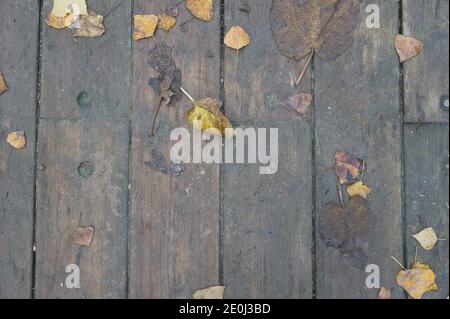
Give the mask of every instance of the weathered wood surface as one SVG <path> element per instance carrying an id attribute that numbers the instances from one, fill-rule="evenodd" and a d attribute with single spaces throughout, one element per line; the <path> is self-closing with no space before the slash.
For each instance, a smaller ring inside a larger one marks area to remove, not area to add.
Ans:
<path id="1" fill-rule="evenodd" d="M 412 60 L 404 63 L 404 87 L 405 109 L 405 120 L 412 123 L 421 122 L 436 122 L 444 123 L 449 121 L 449 107 L 443 105 L 444 101 L 449 101 L 449 0 L 403 0 L 403 33 L 416 38 L 423 42 L 424 46 L 423 52 Z"/>
<path id="2" fill-rule="evenodd" d="M 403 257 L 401 174 L 401 135 L 400 114 L 399 62 L 391 42 L 385 39 L 393 39 L 398 32 L 398 3 L 394 1 L 382 1 L 380 5 L 382 21 L 381 29 L 367 29 L 363 20 L 355 32 L 353 47 L 334 62 L 326 63 L 317 58 L 314 62 L 315 80 L 314 84 L 316 129 L 315 133 L 316 143 L 316 211 L 319 217 L 320 209 L 329 201 L 340 202 L 337 190 L 337 180 L 334 170 L 334 156 L 336 151 L 343 150 L 354 154 L 367 161 L 367 168 L 365 172 L 365 183 L 373 190 L 368 199 L 369 206 L 375 211 L 376 218 L 370 243 L 368 264 L 377 264 L 381 269 L 381 284 L 393 288 L 393 298 L 402 297 L 402 291 L 395 283 L 396 265 L 390 260 L 390 256 Z M 356 269 L 335 248 L 326 248 L 316 232 L 316 256 L 317 298 L 375 298 L 378 291 L 367 289 L 365 283 L 367 275 L 364 269 Z M 374 1 L 362 1 L 363 8 Z"/>
<path id="3" fill-rule="evenodd" d="M 38 163 L 36 201 L 36 281 L 35 298 L 126 298 L 127 284 L 126 276 L 127 266 L 127 223 L 129 124 L 131 76 L 130 60 L 131 48 L 131 1 L 125 1 L 105 19 L 107 31 L 100 39 L 74 39 L 67 33 L 42 25 L 42 70 L 38 149 Z M 71 234 L 80 226 L 95 226 L 95 235 L 90 248 L 79 247 L 72 243 Z M 65 288 L 66 268 L 68 264 L 78 264 L 81 272 L 81 289 Z M 102 14 L 119 1 L 89 1 L 90 9 Z M 82 177 L 78 170 L 79 164 L 89 160 L 96 168 L 91 176 Z M 78 106 L 77 98 L 82 91 L 87 92 L 89 103 L 83 107 Z M 52 1 L 45 0 L 42 10 L 43 17 L 47 16 L 51 8 Z"/>
<path id="4" fill-rule="evenodd" d="M 437 232 L 438 238 L 447 240 L 438 242 L 437 246 L 431 251 L 418 248 L 417 260 L 423 263 L 429 264 L 436 273 L 439 290 L 428 294 L 426 298 L 434 298 L 445 299 L 449 294 L 449 210 L 448 206 L 449 190 L 449 155 L 448 124 L 433 124 L 420 126 L 411 124 L 405 127 L 405 171 L 406 245 L 406 256 L 409 267 L 414 263 L 416 248 L 418 243 L 411 235 L 416 234 L 426 228 L 431 227 Z"/>
<path id="5" fill-rule="evenodd" d="M 0 4 L 0 70 L 3 74 L 7 83 L 9 90 L 0 97 L 0 252 L 0 298 L 30 298 L 32 281 L 32 250 L 34 199 L 35 130 L 36 124 L 37 88 L 37 70 L 39 19 L 39 6 L 37 1 L 31 0 L 22 1 L 2 0 Z M 27 139 L 27 147 L 20 151 L 13 150 L 5 141 L 9 132 L 17 130 L 25 131 Z"/>
<path id="6" fill-rule="evenodd" d="M 303 119 L 288 111 L 285 100 L 296 92 L 292 82 L 300 71 L 301 67 L 280 54 L 273 40 L 270 22 L 271 0 L 247 1 L 251 13 L 240 10 L 240 1 L 227 0 L 225 4 L 225 33 L 234 25 L 241 25 L 249 33 L 252 43 L 238 53 L 226 47 L 224 57 L 224 73 L 225 113 L 233 120 L 236 127 L 262 127 L 279 129 L 279 171 L 273 175 L 259 175 L 259 165 L 223 165 L 222 201 L 223 277 L 227 298 L 311 298 L 313 289 L 312 274 L 312 205 L 311 116 Z M 310 77 L 308 73 L 299 92 L 310 92 Z"/>
<path id="7" fill-rule="evenodd" d="M 157 105 L 160 98 L 149 85 L 149 79 L 157 77 L 157 73 L 149 64 L 149 50 L 161 48 L 165 45 L 171 48 L 172 56 L 182 75 L 182 85 L 194 98 L 199 99 L 208 96 L 220 99 L 220 1 L 214 1 L 214 18 L 212 22 L 203 22 L 196 19 L 186 23 L 192 16 L 183 5 L 179 6 L 178 24 L 168 33 L 162 30 L 158 30 L 155 38 L 134 42 L 133 57 L 133 71 L 134 95 L 132 120 L 131 183 L 130 288 L 130 298 L 190 298 L 196 290 L 220 284 L 219 267 L 219 216 L 220 178 L 218 165 L 184 165 L 183 174 L 179 176 L 173 171 L 174 167 L 170 159 L 170 134 L 173 129 L 187 126 L 186 114 L 190 107 L 190 102 L 185 98 L 170 107 L 162 105 L 157 121 L 155 136 L 149 137 L 149 126 L 152 113 Z M 134 14 L 157 14 L 180 1 L 150 1 L 140 0 L 134 2 Z"/>

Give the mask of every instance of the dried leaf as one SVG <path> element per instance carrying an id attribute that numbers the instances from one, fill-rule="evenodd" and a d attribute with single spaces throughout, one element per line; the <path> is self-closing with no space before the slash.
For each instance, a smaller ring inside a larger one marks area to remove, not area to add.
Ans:
<path id="1" fill-rule="evenodd" d="M 425 250 L 432 250 L 435 246 L 439 239 L 438 238 L 433 228 L 430 227 L 425 229 L 419 233 L 413 236 L 420 244 Z"/>
<path id="2" fill-rule="evenodd" d="M 242 27 L 238 26 L 232 26 L 226 35 L 224 39 L 224 43 L 229 47 L 233 49 L 239 50 L 244 47 L 250 44 L 250 39 L 248 34 Z"/>
<path id="3" fill-rule="evenodd" d="M 367 199 L 368 195 L 371 191 L 372 190 L 361 181 L 358 182 L 351 185 L 347 188 L 347 193 L 348 193 L 350 197 L 357 196 L 359 196 L 365 199 Z"/>
<path id="4" fill-rule="evenodd" d="M 53 7 L 52 12 L 51 10 L 51 15 L 62 18 L 67 16 L 69 14 L 73 13 L 77 15 L 87 15 L 88 13 L 87 7 L 86 0 L 54 0 Z"/>
<path id="5" fill-rule="evenodd" d="M 383 287 L 382 287 L 378 293 L 378 299 L 382 299 L 384 300 L 391 299 L 392 293 L 391 289 Z"/>
<path id="6" fill-rule="evenodd" d="M 431 270 L 430 266 L 419 262 L 416 262 L 412 269 L 406 270 L 402 270 L 398 273 L 397 277 L 397 281 L 398 285 L 404 289 L 412 298 L 416 299 L 420 299 L 428 292 L 437 290 L 438 288 L 435 281 L 436 279 L 435 273 Z"/>
<path id="7" fill-rule="evenodd" d="M 168 15 L 164 13 L 163 13 L 158 16 L 159 19 L 158 24 L 158 28 L 166 31 L 170 31 L 176 24 L 177 22 L 176 18 Z"/>
<path id="8" fill-rule="evenodd" d="M 7 139 L 7 143 L 12 147 L 15 149 L 20 150 L 26 147 L 26 139 L 25 132 L 23 131 L 16 131 L 8 134 Z"/>
<path id="9" fill-rule="evenodd" d="M 186 3 L 186 8 L 197 18 L 201 20 L 207 21 L 211 21 L 212 20 L 214 16 L 213 7 L 213 0 L 187 0 Z"/>
<path id="10" fill-rule="evenodd" d="M 208 288 L 196 291 L 193 295 L 194 300 L 195 299 L 216 299 L 216 300 L 220 299 L 224 299 L 224 292 L 226 287 L 222 286 L 214 286 Z"/>
<path id="11" fill-rule="evenodd" d="M 1 72 L 0 73 L 0 95 L 1 95 L 8 90 L 8 88 L 5 81 L 3 76 Z"/>
<path id="12" fill-rule="evenodd" d="M 155 31 L 158 24 L 158 17 L 155 15 L 133 15 L 134 19 L 134 26 L 133 39 L 135 40 L 139 40 L 145 38 L 153 37 Z"/>
<path id="13" fill-rule="evenodd" d="M 395 47 L 400 59 L 400 64 L 416 56 L 422 52 L 423 48 L 423 43 L 418 40 L 412 37 L 407 36 L 403 35 L 396 35 L 394 42 Z"/>
<path id="14" fill-rule="evenodd" d="M 295 94 L 289 97 L 286 103 L 298 113 L 303 116 L 306 114 L 313 100 L 313 96 L 311 94 L 305 93 L 301 93 L 299 94 Z"/>
<path id="15" fill-rule="evenodd" d="M 75 31 L 73 35 L 75 37 L 98 37 L 104 34 L 105 30 L 103 23 L 104 17 L 95 13 L 95 12 L 90 11 L 88 16 L 80 16 L 78 21 L 76 22 L 76 26 Z"/>
<path id="16" fill-rule="evenodd" d="M 352 183 L 357 182 L 361 174 L 361 171 L 363 167 L 363 160 L 359 159 L 353 155 L 343 151 L 338 151 L 335 156 L 336 163 L 335 165 L 336 175 L 338 176 L 339 182 L 342 185 L 348 183 Z"/>
<path id="17" fill-rule="evenodd" d="M 231 138 L 231 136 L 225 134 L 227 133 L 226 128 L 233 128 L 230 122 L 226 116 L 222 114 L 220 110 L 222 103 L 216 99 L 210 98 L 206 98 L 199 101 L 194 102 L 192 109 L 188 113 L 188 122 L 192 125 L 197 129 L 203 132 L 208 129 L 215 129 L 221 132 L 222 135 L 226 135 L 227 138 Z"/>
<path id="18" fill-rule="evenodd" d="M 282 54 L 299 61 L 313 52 L 317 53 L 320 58 L 327 61 L 332 61 L 349 49 L 353 43 L 353 32 L 357 24 L 360 10 L 360 0 L 304 0 L 298 1 L 274 0 L 271 11 L 271 18 L 272 28 L 277 46 L 279 50 Z"/>
<path id="19" fill-rule="evenodd" d="M 90 246 L 91 243 L 93 239 L 95 231 L 95 228 L 92 226 L 82 226 L 84 227 L 79 227 L 77 230 L 72 233 L 72 242 L 75 244 L 79 246 Z"/>
<path id="20" fill-rule="evenodd" d="M 63 29 L 71 25 L 73 15 L 71 15 L 64 17 L 58 17 L 56 16 L 52 13 L 50 13 L 48 17 L 45 19 L 45 23 L 49 26 L 56 29 Z"/>

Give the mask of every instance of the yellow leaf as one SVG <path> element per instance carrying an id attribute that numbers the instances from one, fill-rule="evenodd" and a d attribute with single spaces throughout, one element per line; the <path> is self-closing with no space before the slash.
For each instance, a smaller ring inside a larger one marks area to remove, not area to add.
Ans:
<path id="1" fill-rule="evenodd" d="M 195 299 L 216 299 L 216 300 L 225 298 L 224 297 L 224 292 L 226 287 L 222 286 L 215 286 L 196 291 L 193 295 L 194 300 Z"/>
<path id="2" fill-rule="evenodd" d="M 432 250 L 438 241 L 438 238 L 433 228 L 430 227 L 425 229 L 419 233 L 413 236 L 420 244 L 425 250 Z"/>
<path id="3" fill-rule="evenodd" d="M 86 0 L 54 0 L 53 7 L 51 14 L 56 17 L 62 18 L 67 16 L 67 15 L 72 13 L 79 16 L 80 15 L 88 15 Z"/>
<path id="4" fill-rule="evenodd" d="M 158 24 L 158 17 L 155 15 L 134 15 L 134 26 L 133 39 L 135 40 L 139 40 L 145 38 L 153 37 L 155 31 Z"/>
<path id="5" fill-rule="evenodd" d="M 347 188 L 347 193 L 348 193 L 350 197 L 357 196 L 359 196 L 365 199 L 367 199 L 368 194 L 371 192 L 371 189 L 367 186 L 363 184 L 364 183 L 360 181 L 351 185 Z"/>
<path id="6" fill-rule="evenodd" d="M 412 298 L 416 299 L 420 299 L 428 292 L 437 290 L 436 279 L 435 273 L 431 269 L 429 265 L 424 264 L 417 262 L 412 269 L 402 270 L 398 273 L 397 277 L 397 281 L 398 285 L 402 287 Z"/>
<path id="7" fill-rule="evenodd" d="M 159 28 L 166 31 L 170 31 L 176 24 L 177 21 L 175 17 L 170 16 L 164 13 L 163 13 L 158 16 L 159 20 L 158 25 L 158 29 Z"/>
<path id="8" fill-rule="evenodd" d="M 7 91 L 8 89 L 8 88 L 1 72 L 0 73 L 0 95 Z"/>
<path id="9" fill-rule="evenodd" d="M 105 28 L 103 24 L 104 17 L 95 13 L 91 11 L 89 15 L 85 16 L 80 16 L 79 19 L 76 23 L 75 31 L 73 35 L 76 37 L 98 37 L 104 34 Z"/>
<path id="10" fill-rule="evenodd" d="M 22 131 L 15 131 L 17 132 L 12 132 L 8 134 L 7 139 L 7 143 L 12 147 L 18 150 L 19 150 L 23 149 L 26 145 L 26 140 L 25 133 Z"/>
<path id="11" fill-rule="evenodd" d="M 224 42 L 230 48 L 238 50 L 250 44 L 250 39 L 248 34 L 242 27 L 238 26 L 232 26 L 228 32 L 225 37 Z"/>
<path id="12" fill-rule="evenodd" d="M 186 3 L 186 8 L 197 18 L 206 21 L 210 21 L 212 20 L 214 16 L 213 9 L 213 0 L 187 0 Z"/>
<path id="13" fill-rule="evenodd" d="M 202 100 L 194 102 L 194 106 L 188 113 L 188 122 L 196 128 L 203 132 L 209 129 L 214 129 L 219 130 L 221 134 L 227 136 L 225 137 L 230 138 L 233 136 L 225 129 L 231 129 L 233 128 L 230 122 L 227 117 L 220 112 L 221 102 L 217 100 L 211 98 L 207 98 Z"/>

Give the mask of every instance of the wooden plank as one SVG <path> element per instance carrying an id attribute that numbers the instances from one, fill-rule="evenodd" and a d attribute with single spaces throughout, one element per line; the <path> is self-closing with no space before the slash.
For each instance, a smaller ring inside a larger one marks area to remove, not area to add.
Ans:
<path id="1" fill-rule="evenodd" d="M 406 253 L 408 265 L 413 265 L 416 247 L 418 243 L 410 236 L 416 234 L 426 228 L 433 227 L 440 239 L 449 239 L 449 214 L 448 209 L 449 187 L 449 152 L 448 125 L 431 124 L 422 126 L 410 125 L 405 126 L 405 179 L 406 237 L 407 248 Z M 417 259 L 422 262 L 430 265 L 437 275 L 438 291 L 429 293 L 426 297 L 444 299 L 449 296 L 449 251 L 448 241 L 440 241 L 432 251 L 418 250 Z"/>
<path id="2" fill-rule="evenodd" d="M 225 111 L 237 127 L 271 127 L 279 129 L 279 169 L 275 175 L 259 175 L 259 165 L 244 165 L 230 164 L 223 167 L 222 205 L 223 223 L 223 280 L 227 287 L 226 298 L 311 298 L 313 289 L 312 276 L 312 194 L 311 131 L 310 116 L 303 120 L 287 110 L 285 99 L 297 92 L 310 92 L 310 71 L 303 81 L 303 86 L 296 90 L 292 83 L 302 66 L 279 54 L 273 39 L 270 22 L 271 0 L 247 1 L 250 12 L 240 10 L 241 3 L 237 1 L 225 1 L 225 32 L 233 25 L 243 26 L 250 35 L 251 44 L 239 52 L 239 59 L 235 50 L 225 49 L 224 79 L 225 97 Z"/>
<path id="3" fill-rule="evenodd" d="M 39 5 L 37 1 L 31 0 L 21 1 L 7 0 L 0 2 L 0 70 L 3 74 L 9 88 L 0 98 L 0 221 L 0 299 L 9 298 L 30 298 L 32 282 L 32 250 L 34 194 L 35 135 L 36 127 L 37 83 L 38 38 L 39 30 Z M 17 130 L 25 131 L 27 139 L 27 147 L 20 151 L 12 150 L 6 142 L 7 133 Z"/>
<path id="4" fill-rule="evenodd" d="M 186 116 L 190 101 L 184 98 L 170 107 L 163 105 L 159 114 L 154 137 L 149 137 L 150 118 L 159 100 L 159 95 L 155 93 L 149 85 L 149 79 L 159 76 L 149 63 L 156 63 L 154 59 L 150 61 L 149 50 L 164 52 L 170 47 L 174 63 L 181 73 L 183 87 L 197 99 L 209 96 L 220 99 L 220 1 L 214 1 L 214 19 L 210 22 L 205 22 L 195 19 L 189 22 L 193 15 L 180 3 L 179 7 L 178 24 L 168 33 L 159 29 L 155 38 L 134 42 L 133 59 L 134 78 L 134 93 L 132 129 L 131 227 L 130 232 L 130 298 L 190 298 L 196 290 L 220 284 L 219 271 L 219 220 L 220 178 L 218 165 L 198 165 L 186 164 L 182 175 L 178 176 L 174 171 L 169 155 L 171 146 L 170 134 L 173 129 L 180 127 L 188 127 Z M 134 2 L 134 14 L 157 14 L 180 1 L 148 1 L 140 0 Z M 182 96 L 173 96 L 174 101 Z M 175 82 L 174 87 L 180 86 Z"/>
<path id="5" fill-rule="evenodd" d="M 377 217 L 369 247 L 368 263 L 379 265 L 381 273 L 381 285 L 392 288 L 394 298 L 401 298 L 403 294 L 396 284 L 397 266 L 390 260 L 390 256 L 396 256 L 401 259 L 403 255 L 402 221 L 401 170 L 401 128 L 399 120 L 399 68 L 398 59 L 389 39 L 393 40 L 398 31 L 398 3 L 394 1 L 376 1 L 381 10 L 382 24 L 380 29 L 367 29 L 365 23 L 364 10 L 361 10 L 361 21 L 355 32 L 353 47 L 334 62 L 323 62 L 319 58 L 315 59 L 316 137 L 316 208 L 319 217 L 321 208 L 328 202 L 339 202 L 336 176 L 334 172 L 334 156 L 336 151 L 343 150 L 357 155 L 368 162 L 364 181 L 373 189 L 367 201 Z M 366 289 L 366 271 L 355 267 L 334 248 L 327 248 L 316 232 L 316 256 L 317 298 L 375 298 L 378 291 Z M 374 1 L 363 1 L 363 9 Z"/>
<path id="6" fill-rule="evenodd" d="M 443 101 L 449 99 L 449 27 L 449 1 L 445 0 L 403 0 L 403 33 L 415 37 L 424 43 L 424 50 L 419 56 L 404 64 L 404 78 L 405 118 L 406 122 L 432 122 L 449 123 L 449 106 L 443 107 Z"/>
<path id="7" fill-rule="evenodd" d="M 39 130 L 38 164 L 36 201 L 37 211 L 36 234 L 37 241 L 36 262 L 36 282 L 35 293 L 37 298 L 115 298 L 126 297 L 128 168 L 130 84 L 131 76 L 131 3 L 126 1 L 105 19 L 106 33 L 100 38 L 74 41 L 66 31 L 42 26 L 42 58 L 41 103 Z M 95 226 L 95 236 L 90 247 L 79 247 L 73 244 L 70 236 L 80 226 Z M 67 276 L 66 267 L 69 263 L 80 266 L 81 289 L 68 289 L 64 284 Z M 115 1 L 89 1 L 90 9 L 103 14 L 115 5 Z M 88 170 L 80 171 L 80 164 L 88 161 L 95 167 L 91 177 Z M 52 1 L 44 1 L 43 16 L 47 16 L 51 8 Z M 76 99 L 85 90 L 83 100 Z"/>

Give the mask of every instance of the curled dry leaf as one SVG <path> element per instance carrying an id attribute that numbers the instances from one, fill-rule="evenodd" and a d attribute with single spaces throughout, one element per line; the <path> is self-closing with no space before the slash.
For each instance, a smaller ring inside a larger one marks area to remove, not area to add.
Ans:
<path id="1" fill-rule="evenodd" d="M 8 134 L 7 139 L 7 143 L 12 147 L 15 149 L 20 150 L 26 147 L 26 139 L 25 132 L 23 131 L 16 131 Z"/>
<path id="2" fill-rule="evenodd" d="M 53 28 L 58 29 L 71 28 L 75 26 L 79 18 L 79 15 L 74 14 L 70 14 L 65 17 L 58 17 L 50 13 L 50 15 L 45 19 L 45 23 L 49 26 Z"/>
<path id="3" fill-rule="evenodd" d="M 391 299 L 392 293 L 391 289 L 384 287 L 382 287 L 379 291 L 377 296 L 379 300 L 380 299 L 387 300 L 387 299 Z"/>
<path id="4" fill-rule="evenodd" d="M 158 24 L 158 17 L 155 15 L 133 15 L 134 19 L 134 26 L 133 39 L 135 40 L 139 40 L 145 38 L 153 37 L 155 31 Z"/>
<path id="5" fill-rule="evenodd" d="M 1 95 L 8 90 L 8 88 L 5 81 L 3 76 L 1 72 L 0 73 L 0 95 Z"/>
<path id="6" fill-rule="evenodd" d="M 400 64 L 416 56 L 422 52 L 423 48 L 423 43 L 418 40 L 412 37 L 407 36 L 403 35 L 396 35 L 394 42 L 395 47 L 400 59 Z"/>
<path id="7" fill-rule="evenodd" d="M 338 178 L 341 185 L 348 183 L 352 183 L 357 182 L 361 174 L 364 162 L 360 159 L 353 155 L 344 151 L 338 151 L 335 156 L 335 162 L 336 160 L 335 166 L 336 174 Z"/>
<path id="8" fill-rule="evenodd" d="M 289 97 L 287 101 L 287 104 L 298 113 L 303 116 L 306 114 L 313 100 L 313 96 L 311 94 L 305 93 L 301 93 L 299 94 L 295 94 Z"/>
<path id="9" fill-rule="evenodd" d="M 432 250 L 435 246 L 439 239 L 438 238 L 433 228 L 430 227 L 425 229 L 419 233 L 413 236 L 420 244 L 425 250 Z"/>
<path id="10" fill-rule="evenodd" d="M 87 15 L 88 13 L 87 7 L 86 0 L 54 0 L 53 5 L 53 7 L 51 13 L 54 17 L 58 17 L 62 18 L 65 17 L 70 14 L 83 15 Z"/>
<path id="11" fill-rule="evenodd" d="M 359 196 L 365 199 L 367 199 L 368 195 L 371 191 L 372 190 L 361 181 L 360 181 L 350 185 L 347 189 L 347 193 L 348 193 L 350 197 L 357 196 Z"/>
<path id="12" fill-rule="evenodd" d="M 242 27 L 238 26 L 232 26 L 226 35 L 224 39 L 224 44 L 233 49 L 239 50 L 246 46 L 250 44 L 250 38 L 248 34 Z"/>
<path id="13" fill-rule="evenodd" d="M 84 246 L 89 247 L 93 239 L 95 231 L 95 228 L 92 226 L 82 226 L 84 227 L 79 227 L 77 230 L 72 233 L 72 242 L 77 245 L 80 246 Z"/>
<path id="14" fill-rule="evenodd" d="M 167 31 L 169 31 L 176 25 L 177 21 L 175 17 L 163 13 L 158 16 L 159 20 L 158 21 L 158 28 Z"/>
<path id="15" fill-rule="evenodd" d="M 104 17 L 95 13 L 90 10 L 89 15 L 80 16 L 76 23 L 76 27 L 73 36 L 78 37 L 98 37 L 104 34 L 105 28 L 103 23 Z"/>
<path id="16" fill-rule="evenodd" d="M 412 269 L 402 270 L 398 273 L 397 277 L 397 281 L 398 285 L 404 289 L 412 298 L 417 299 L 421 299 L 427 292 L 439 290 L 436 284 L 436 277 L 435 273 L 431 269 L 429 265 L 416 262 Z"/>
<path id="17" fill-rule="evenodd" d="M 224 297 L 224 292 L 226 287 L 222 286 L 214 286 L 208 288 L 196 291 L 193 295 L 194 300 L 195 299 L 223 299 Z"/>
<path id="18" fill-rule="evenodd" d="M 193 107 L 188 113 L 188 122 L 195 128 L 203 132 L 209 129 L 214 129 L 229 138 L 233 137 L 228 129 L 233 129 L 230 121 L 220 110 L 222 103 L 216 99 L 210 98 L 206 98 L 199 101 L 195 101 Z"/>
<path id="19" fill-rule="evenodd" d="M 186 8 L 197 18 L 204 21 L 210 21 L 212 20 L 214 16 L 213 9 L 213 0 L 186 0 Z"/>

